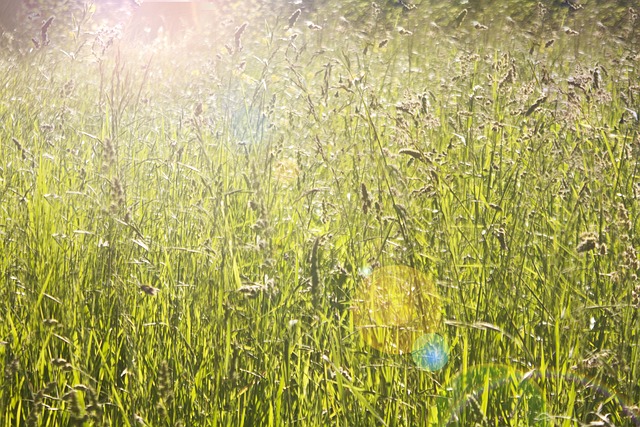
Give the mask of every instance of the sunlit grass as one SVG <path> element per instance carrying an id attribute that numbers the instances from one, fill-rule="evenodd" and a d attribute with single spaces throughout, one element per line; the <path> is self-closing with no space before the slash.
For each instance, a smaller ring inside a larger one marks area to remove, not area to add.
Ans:
<path id="1" fill-rule="evenodd" d="M 158 38 L 146 43 L 80 27 L 72 38 L 53 22 L 40 48 L 16 40 L 0 58 L 0 246 L 4 283 L 0 290 L 0 353 L 5 363 L 0 382 L 0 425 L 487 425 L 637 425 L 639 389 L 637 213 L 639 140 L 638 133 L 638 25 L 629 9 L 609 5 L 550 9 L 516 2 L 477 10 L 448 4 L 410 8 L 346 3 L 296 11 L 297 6 L 212 8 L 207 26 L 177 38 Z M 417 366 L 416 336 L 448 349 L 446 364 Z"/>

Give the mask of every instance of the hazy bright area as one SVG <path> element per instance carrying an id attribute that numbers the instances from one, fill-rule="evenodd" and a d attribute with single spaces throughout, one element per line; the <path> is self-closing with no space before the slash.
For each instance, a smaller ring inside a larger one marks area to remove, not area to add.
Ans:
<path id="1" fill-rule="evenodd" d="M 0 426 L 640 426 L 640 242 L 638 217 L 640 192 L 640 9 L 625 1 L 396 1 L 320 0 L 217 2 L 179 5 L 169 12 L 131 4 L 116 10 L 117 1 L 92 5 L 36 0 L 29 11 L 4 10 L 0 24 L 17 29 L 0 37 L 0 348 Z"/>

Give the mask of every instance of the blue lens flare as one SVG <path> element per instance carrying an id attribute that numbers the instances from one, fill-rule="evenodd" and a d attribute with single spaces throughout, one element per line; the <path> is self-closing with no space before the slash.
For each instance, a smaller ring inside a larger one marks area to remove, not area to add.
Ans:
<path id="1" fill-rule="evenodd" d="M 442 369 L 448 361 L 448 347 L 444 338 L 438 334 L 430 333 L 421 336 L 415 341 L 413 346 L 412 357 L 415 363 L 419 368 L 433 372 Z"/>

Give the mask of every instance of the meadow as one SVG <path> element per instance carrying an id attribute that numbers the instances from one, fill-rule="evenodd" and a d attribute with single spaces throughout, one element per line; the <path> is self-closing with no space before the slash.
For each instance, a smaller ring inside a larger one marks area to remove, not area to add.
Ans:
<path id="1" fill-rule="evenodd" d="M 633 426 L 640 425 L 640 303 L 638 214 L 640 193 L 640 12 L 620 2 L 473 1 L 400 3 L 325 0 L 317 2 L 220 2 L 203 12 L 200 29 L 146 38 L 98 24 L 91 7 L 31 20 L 28 38 L 2 36 L 0 59 L 0 319 L 0 426 Z"/>

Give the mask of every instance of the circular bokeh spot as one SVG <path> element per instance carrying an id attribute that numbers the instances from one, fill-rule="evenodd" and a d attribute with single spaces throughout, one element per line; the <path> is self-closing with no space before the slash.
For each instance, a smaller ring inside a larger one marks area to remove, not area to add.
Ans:
<path id="1" fill-rule="evenodd" d="M 415 363 L 419 368 L 433 372 L 442 369 L 448 361 L 448 346 L 444 338 L 438 334 L 431 333 L 420 336 L 414 343 L 413 346 L 412 357 Z"/>
<path id="2" fill-rule="evenodd" d="M 423 335 L 436 332 L 440 324 L 441 316 L 441 301 L 434 284 L 424 273 L 407 266 L 393 265 L 375 269 L 371 274 L 365 277 L 355 296 L 354 319 L 356 325 L 366 343 L 377 350 L 390 354 L 407 354 L 412 352 L 415 341 Z"/>
<path id="3" fill-rule="evenodd" d="M 366 265 L 362 267 L 361 267 L 358 269 L 358 273 L 360 276 L 365 278 L 370 276 L 372 274 L 373 270 L 370 266 Z"/>
<path id="4" fill-rule="evenodd" d="M 513 367 L 501 365 L 482 365 L 472 367 L 456 375 L 446 387 L 452 394 L 452 404 L 446 425 L 486 425 L 487 421 L 491 425 L 511 425 L 544 426 L 551 425 L 546 409 L 546 400 L 532 373 L 522 373 Z"/>

